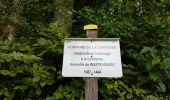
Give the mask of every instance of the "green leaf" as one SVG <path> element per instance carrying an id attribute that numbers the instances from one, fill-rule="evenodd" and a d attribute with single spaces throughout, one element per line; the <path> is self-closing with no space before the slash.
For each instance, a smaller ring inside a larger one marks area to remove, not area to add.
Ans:
<path id="1" fill-rule="evenodd" d="M 133 97 L 132 94 L 127 94 L 126 97 L 127 99 L 131 99 Z"/>
<path id="2" fill-rule="evenodd" d="M 10 76 L 13 77 L 15 77 L 17 74 L 13 72 L 11 72 Z"/>
<path id="3" fill-rule="evenodd" d="M 157 50 L 153 48 L 151 48 L 150 51 L 152 57 L 155 58 L 157 55 Z"/>
<path id="4" fill-rule="evenodd" d="M 41 77 L 37 76 L 33 78 L 33 81 L 34 83 L 39 81 L 41 79 L 39 78 Z"/>
<path id="5" fill-rule="evenodd" d="M 44 82 L 40 82 L 40 86 L 43 87 L 47 84 Z"/>
<path id="6" fill-rule="evenodd" d="M 166 68 L 168 70 L 170 70 L 170 58 L 165 58 L 167 59 L 164 59 L 163 63 L 164 62 L 165 69 Z"/>
<path id="7" fill-rule="evenodd" d="M 44 100 L 56 100 L 55 97 L 48 97 Z"/>
<path id="8" fill-rule="evenodd" d="M 161 75 L 157 72 L 155 71 L 149 73 L 150 78 L 154 81 L 156 81 L 160 79 L 161 79 Z"/>
<path id="9" fill-rule="evenodd" d="M 162 82 L 164 81 L 159 80 L 158 83 L 160 87 L 161 91 L 161 92 L 165 92 L 166 91 L 166 87 L 164 83 Z"/>
<path id="10" fill-rule="evenodd" d="M 82 97 L 81 95 L 80 100 L 84 100 L 83 95 Z"/>
<path id="11" fill-rule="evenodd" d="M 4 93 L 2 92 L 4 91 L 0 90 L 0 96 Z"/>
<path id="12" fill-rule="evenodd" d="M 160 98 L 158 97 L 156 97 L 152 95 L 147 95 L 146 98 L 146 100 L 160 100 Z"/>
<path id="13" fill-rule="evenodd" d="M 24 84 L 28 85 L 32 83 L 32 78 L 23 78 L 22 81 Z"/>
<path id="14" fill-rule="evenodd" d="M 39 44 L 42 45 L 46 45 L 47 44 L 47 40 L 43 38 L 40 38 L 38 41 Z"/>
<path id="15" fill-rule="evenodd" d="M 149 51 L 150 51 L 151 48 L 149 47 L 145 47 L 141 50 L 141 54 L 145 53 Z"/>
<path id="16" fill-rule="evenodd" d="M 73 100 L 75 100 L 75 98 L 70 99 Z"/>
<path id="17" fill-rule="evenodd" d="M 139 72 L 136 72 L 130 69 L 123 69 L 124 74 L 135 75 L 139 74 L 137 73 Z"/>
<path id="18" fill-rule="evenodd" d="M 36 94 L 39 95 L 41 94 L 41 89 L 39 88 L 36 89 Z"/>
<path id="19" fill-rule="evenodd" d="M 8 97 L 9 95 L 9 93 L 6 89 L 4 92 L 4 95 Z"/>
<path id="20" fill-rule="evenodd" d="M 11 75 L 11 72 L 7 70 L 1 70 L 0 73 L 3 75 Z"/>
<path id="21" fill-rule="evenodd" d="M 158 57 L 156 57 L 152 59 L 152 66 L 156 65 L 156 64 L 160 63 L 160 60 L 162 60 Z"/>
<path id="22" fill-rule="evenodd" d="M 138 76 L 138 78 L 137 85 L 140 86 L 148 82 L 149 81 L 149 77 L 142 75 L 143 76 Z"/>
<path id="23" fill-rule="evenodd" d="M 60 92 L 56 92 L 54 96 L 55 96 L 55 99 L 61 99 L 63 96 L 64 95 Z"/>
<path id="24" fill-rule="evenodd" d="M 105 84 L 107 88 L 108 90 L 109 88 L 109 90 L 114 88 L 115 87 L 111 84 Z"/>
<path id="25" fill-rule="evenodd" d="M 146 68 L 149 72 L 153 67 L 151 62 L 147 62 L 146 64 Z"/>
<path id="26" fill-rule="evenodd" d="M 24 85 L 20 85 L 22 86 L 16 86 L 15 85 L 14 90 L 20 89 L 18 90 L 24 90 L 28 88 L 28 86 Z"/>

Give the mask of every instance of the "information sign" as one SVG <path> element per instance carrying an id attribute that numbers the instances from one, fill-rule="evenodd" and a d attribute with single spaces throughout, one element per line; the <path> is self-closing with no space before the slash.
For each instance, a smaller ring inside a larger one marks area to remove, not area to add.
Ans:
<path id="1" fill-rule="evenodd" d="M 122 77 L 122 67 L 121 63 L 120 46 L 119 39 L 117 38 L 73 38 L 66 38 L 64 44 L 64 50 L 62 74 L 65 77 Z"/>

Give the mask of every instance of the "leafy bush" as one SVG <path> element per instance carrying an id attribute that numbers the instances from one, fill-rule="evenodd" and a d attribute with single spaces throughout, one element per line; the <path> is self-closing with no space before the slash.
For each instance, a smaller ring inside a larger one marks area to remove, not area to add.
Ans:
<path id="1" fill-rule="evenodd" d="M 1 78 L 1 82 L 0 87 L 2 88 L 0 91 L 1 99 L 6 98 L 9 100 L 13 98 L 18 99 L 35 99 L 39 98 L 46 89 L 45 88 L 55 83 L 55 76 L 56 70 L 54 62 L 50 61 L 45 61 L 47 60 L 51 60 L 47 58 L 47 55 L 53 57 L 56 55 L 61 54 L 63 50 L 62 51 L 63 45 L 63 39 L 66 35 L 62 34 L 59 30 L 56 24 L 50 24 L 49 27 L 42 31 L 37 39 L 37 42 L 34 43 L 30 45 L 30 43 L 20 43 L 12 44 L 1 42 L 0 65 L 1 71 L 0 69 Z M 55 36 L 56 38 L 52 37 Z"/>
<path id="2" fill-rule="evenodd" d="M 169 37 L 170 29 L 170 15 L 169 11 L 170 3 L 166 0 L 155 1 L 153 0 L 118 0 L 82 1 L 75 0 L 75 13 L 73 27 L 74 25 L 72 37 L 83 37 L 82 26 L 89 23 L 99 24 L 99 37 L 116 38 L 121 38 L 121 50 L 123 66 L 123 72 L 124 76 L 120 79 L 99 78 L 99 99 L 104 100 L 109 100 L 116 99 L 121 100 L 132 99 L 137 100 L 141 99 L 146 100 L 168 100 L 168 97 L 170 89 L 169 85 L 170 63 L 170 55 L 169 51 L 170 47 Z M 63 78 L 61 74 L 61 69 L 63 46 L 64 38 L 69 36 L 63 29 L 56 24 L 54 13 L 57 9 L 57 4 L 55 4 L 53 0 L 39 1 L 41 0 L 28 0 L 30 1 L 18 0 L 21 2 L 14 2 L 14 0 L 4 0 L 0 1 L 4 4 L 3 14 L 0 18 L 2 22 L 8 25 L 2 34 L 1 32 L 0 45 L 0 99 L 9 100 L 40 100 L 44 99 L 49 100 L 84 100 L 84 78 Z M 14 41 L 10 42 L 6 39 L 10 34 L 14 34 Z"/>
<path id="3" fill-rule="evenodd" d="M 169 20 L 169 11 L 166 9 L 169 9 L 169 3 L 166 1 L 144 1 L 136 0 L 132 1 L 116 0 L 115 1 L 107 0 L 101 7 L 97 9 L 94 7 L 86 6 L 77 12 L 76 11 L 78 22 L 74 22 L 80 24 L 90 23 L 99 24 L 99 37 L 114 38 L 120 38 L 121 45 L 121 49 L 122 61 L 124 65 L 123 68 L 124 78 L 116 80 L 112 79 L 102 79 L 105 81 L 100 81 L 100 90 L 101 98 L 106 99 L 113 99 L 111 98 L 120 99 L 167 99 L 166 96 L 169 90 L 169 59 L 170 55 L 169 52 L 170 48 L 169 43 L 169 37 L 170 33 L 169 29 L 170 24 L 168 20 Z M 117 88 L 115 84 L 119 84 Z"/>

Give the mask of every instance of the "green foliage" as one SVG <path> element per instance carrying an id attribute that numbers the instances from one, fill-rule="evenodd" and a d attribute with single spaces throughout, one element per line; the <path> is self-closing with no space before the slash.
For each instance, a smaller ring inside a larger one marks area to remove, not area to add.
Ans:
<path id="1" fill-rule="evenodd" d="M 4 16 L 1 17 L 3 22 L 8 24 L 13 27 L 14 31 L 11 33 L 15 35 L 15 40 L 12 44 L 5 40 L 0 42 L 0 95 L 0 99 L 9 100 L 19 100 L 42 99 L 54 91 L 48 90 L 48 89 L 53 87 L 56 83 L 55 79 L 56 74 L 58 67 L 60 63 L 56 65 L 55 61 L 58 55 L 60 55 L 63 51 L 63 41 L 65 37 L 67 37 L 66 33 L 61 32 L 63 29 L 58 26 L 54 21 L 52 23 L 52 17 L 48 18 L 55 9 L 54 5 L 50 0 L 45 2 L 41 2 L 38 0 L 33 0 L 29 1 L 21 1 L 21 5 L 14 5 L 11 3 L 17 3 L 13 1 L 12 2 L 8 1 L 3 1 L 6 6 L 9 6 L 9 9 L 4 9 Z M 21 9 L 10 9 L 13 7 L 17 7 Z M 7 29 L 7 33 L 3 33 L 7 35 L 9 31 Z M 13 16 L 12 14 L 17 14 L 17 16 Z M 16 17 L 14 21 L 13 17 Z"/>
<path id="2" fill-rule="evenodd" d="M 144 0 L 143 1 L 139 0 L 107 0 L 104 4 L 99 7 L 101 8 L 90 7 L 92 6 L 86 6 L 77 12 L 76 13 L 77 22 L 75 22 L 75 25 L 80 24 L 86 24 L 93 23 L 99 25 L 99 37 L 114 38 L 120 38 L 121 46 L 121 51 L 123 66 L 123 70 L 124 76 L 121 80 L 116 80 L 123 83 L 123 85 L 121 84 L 119 88 L 113 91 L 115 85 L 115 81 L 105 79 L 106 81 L 99 84 L 107 84 L 106 87 L 101 87 L 100 93 L 104 99 L 111 99 L 115 97 L 117 99 L 153 99 L 158 100 L 163 99 L 167 99 L 165 96 L 169 89 L 169 60 L 170 54 L 169 52 L 170 48 L 169 43 L 170 30 L 169 32 L 170 24 L 169 22 L 170 14 L 168 10 L 170 6 L 170 1 L 156 1 L 152 0 L 148 1 Z M 140 92 L 140 95 L 137 95 L 137 91 L 146 91 L 144 92 Z M 108 90 L 103 91 L 107 86 Z M 81 29 L 77 25 L 78 29 Z M 121 90 L 123 86 L 123 92 Z M 132 90 L 134 92 L 128 92 Z M 75 36 L 75 34 L 72 35 Z"/>
<path id="3" fill-rule="evenodd" d="M 123 67 L 123 72 L 124 76 L 120 79 L 115 79 L 103 78 L 99 79 L 99 99 L 104 100 L 110 100 L 114 99 L 121 100 L 168 100 L 168 97 L 170 89 L 169 85 L 170 79 L 170 52 L 169 54 L 170 46 L 169 38 L 170 34 L 170 15 L 169 11 L 170 7 L 170 2 L 167 0 L 110 0 L 83 0 L 81 1 L 75 0 L 74 8 L 75 10 L 73 27 L 71 37 L 83 37 L 84 33 L 82 30 L 83 25 L 91 23 L 98 24 L 99 26 L 99 37 L 116 38 L 121 38 L 121 51 Z M 38 0 L 2 0 L 3 8 L 3 13 L 0 17 L 1 22 L 7 26 L 2 33 L 0 33 L 1 38 L 0 43 L 0 99 L 9 100 L 77 100 L 84 100 L 84 80 L 81 78 L 63 78 L 61 74 L 62 57 L 63 49 L 63 44 L 64 38 L 69 36 L 61 26 L 57 24 L 55 18 L 60 15 L 55 15 L 56 10 L 59 11 L 58 6 L 61 10 L 63 6 L 69 6 L 68 2 L 64 5 L 55 3 L 55 0 L 44 0 L 46 1 Z M 15 39 L 12 43 L 7 40 L 9 34 L 13 34 Z M 71 13 L 69 8 L 67 13 Z"/>
<path id="4" fill-rule="evenodd" d="M 156 85 L 155 85 L 158 89 L 158 91 L 164 92 L 166 91 L 166 87 L 164 83 L 165 80 L 169 78 L 169 74 L 168 69 L 164 66 L 168 66 L 167 65 L 163 63 L 165 62 L 167 58 L 161 58 L 161 56 L 159 56 L 159 54 L 155 48 L 145 47 L 145 48 L 141 50 L 141 55 L 142 53 L 141 60 L 141 64 L 142 62 L 145 67 L 144 70 L 146 70 L 147 73 L 149 73 L 150 80 L 158 84 Z"/>
<path id="5" fill-rule="evenodd" d="M 50 96 L 45 99 L 48 100 L 59 100 L 63 99 L 68 100 L 84 100 L 84 84 L 82 80 L 74 80 L 73 82 L 67 83 L 67 84 L 63 86 L 64 85 L 60 85 L 53 94 L 53 96 Z"/>
<path id="6" fill-rule="evenodd" d="M 104 84 L 105 82 L 104 86 L 105 86 L 107 90 L 102 90 L 101 88 L 100 92 L 102 93 L 104 98 L 102 99 L 112 100 L 112 98 L 117 98 L 115 99 L 119 100 L 133 99 L 138 98 L 145 99 L 145 95 L 146 95 L 150 92 L 136 87 L 134 86 L 130 87 L 122 81 L 116 80 L 104 80 Z"/>
<path id="7" fill-rule="evenodd" d="M 1 68 L 0 72 L 1 76 L 0 80 L 1 82 L 0 86 L 1 88 L 1 98 L 6 97 L 10 100 L 10 99 L 15 98 L 25 98 L 38 97 L 41 93 L 41 89 L 39 88 L 42 88 L 48 85 L 52 85 L 55 81 L 54 80 L 54 75 L 55 71 L 56 71 L 54 67 L 45 65 L 42 63 L 43 59 L 43 58 L 33 55 L 25 53 L 20 52 L 16 50 L 17 51 L 5 53 L 8 51 L 1 52 L 0 59 L 1 59 L 0 64 L 0 68 Z M 7 49 L 7 46 L 10 51 L 10 46 L 6 45 L 5 45 Z M 20 93 L 20 95 L 15 95 L 18 93 Z"/>

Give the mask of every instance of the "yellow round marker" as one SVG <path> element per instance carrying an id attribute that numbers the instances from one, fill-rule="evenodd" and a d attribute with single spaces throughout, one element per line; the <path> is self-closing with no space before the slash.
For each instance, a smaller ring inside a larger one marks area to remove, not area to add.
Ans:
<path id="1" fill-rule="evenodd" d="M 84 26 L 84 30 L 97 29 L 98 29 L 97 25 L 93 24 L 89 24 Z"/>

